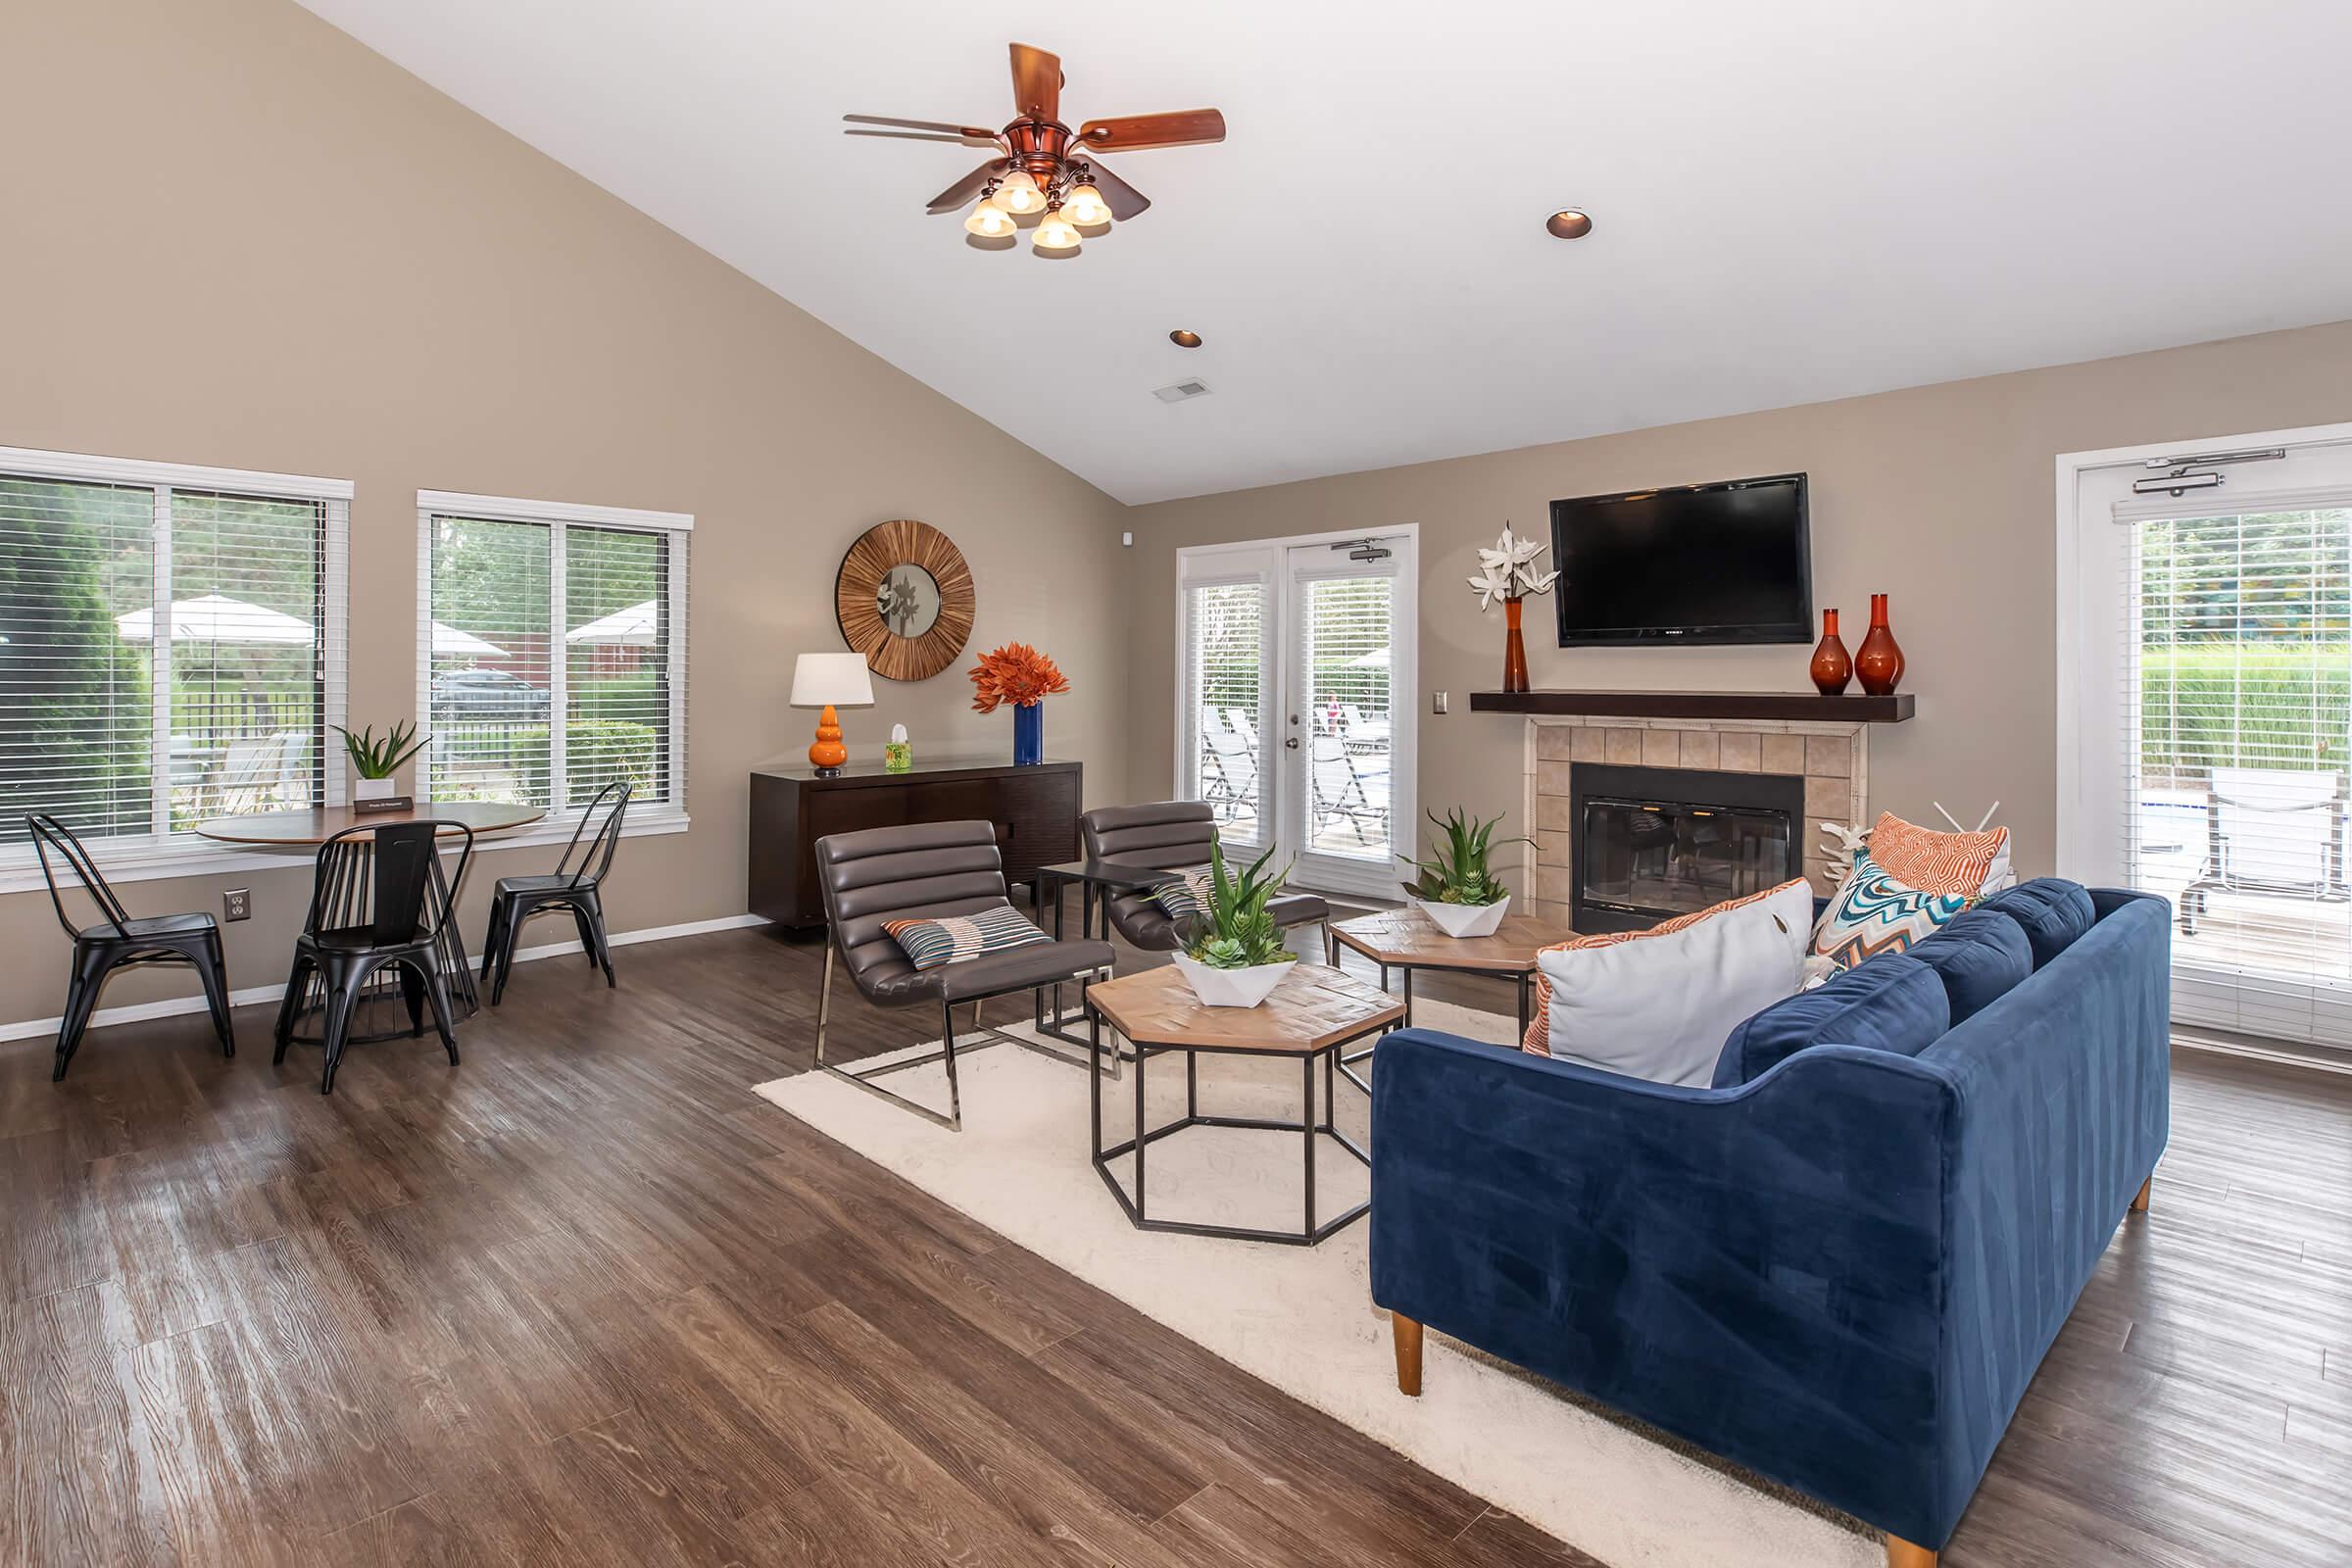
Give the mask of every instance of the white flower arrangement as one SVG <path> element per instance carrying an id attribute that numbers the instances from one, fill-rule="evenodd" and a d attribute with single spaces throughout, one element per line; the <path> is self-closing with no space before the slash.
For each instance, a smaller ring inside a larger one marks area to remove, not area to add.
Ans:
<path id="1" fill-rule="evenodd" d="M 1507 522 L 1494 549 L 1479 549 L 1481 574 L 1466 580 L 1480 598 L 1482 612 L 1491 609 L 1495 599 L 1509 600 L 1547 592 L 1560 575 L 1559 570 L 1538 571 L 1535 562 L 1549 547 L 1540 540 L 1516 538 Z"/>

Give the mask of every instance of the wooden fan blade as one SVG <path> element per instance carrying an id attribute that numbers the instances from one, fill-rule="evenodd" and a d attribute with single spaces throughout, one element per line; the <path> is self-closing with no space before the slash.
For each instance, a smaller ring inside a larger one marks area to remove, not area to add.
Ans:
<path id="1" fill-rule="evenodd" d="M 1065 78 L 1058 57 L 1029 45 L 1012 42 L 1009 49 L 1016 109 L 1020 115 L 1050 121 L 1058 119 L 1058 95 Z"/>
<path id="2" fill-rule="evenodd" d="M 895 127 L 909 130 L 936 132 L 968 139 L 977 139 L 993 143 L 999 134 L 994 128 L 890 117 L 849 114 L 842 117 L 847 122 L 859 124 Z"/>
<path id="3" fill-rule="evenodd" d="M 1095 159 L 1089 158 L 1087 163 L 1093 181 L 1116 220 L 1124 221 L 1138 216 L 1152 205 L 1150 200 Z"/>
<path id="4" fill-rule="evenodd" d="M 1079 140 L 1088 146 L 1108 152 L 1158 146 L 1221 142 L 1226 134 L 1222 113 L 1212 108 L 1134 117 L 1090 121 L 1080 129 Z"/>
<path id="5" fill-rule="evenodd" d="M 923 140 L 977 147 L 995 147 L 1001 144 L 991 138 L 942 133 L 852 128 L 844 131 L 846 135 L 886 139 Z"/>
<path id="6" fill-rule="evenodd" d="M 934 215 L 952 212 L 971 201 L 991 179 L 1004 172 L 1008 167 L 1006 161 L 999 159 L 985 163 L 931 200 L 927 210 Z"/>

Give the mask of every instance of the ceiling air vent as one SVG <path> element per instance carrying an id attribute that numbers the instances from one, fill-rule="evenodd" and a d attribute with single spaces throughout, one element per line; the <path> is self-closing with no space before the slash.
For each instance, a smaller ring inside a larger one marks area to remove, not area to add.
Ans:
<path id="1" fill-rule="evenodd" d="M 1152 395 L 1164 403 L 1174 404 L 1207 395 L 1210 389 L 1200 379 L 1189 379 L 1171 385 L 1155 389 Z"/>

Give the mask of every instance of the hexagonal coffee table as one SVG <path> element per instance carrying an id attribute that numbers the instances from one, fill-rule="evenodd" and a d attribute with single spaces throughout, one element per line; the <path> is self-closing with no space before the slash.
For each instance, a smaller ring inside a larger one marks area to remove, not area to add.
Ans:
<path id="1" fill-rule="evenodd" d="M 1339 1054 L 1345 1046 L 1395 1027 L 1404 1019 L 1404 1004 L 1369 984 L 1333 968 L 1299 961 L 1262 1004 L 1248 1008 L 1203 1006 L 1172 964 L 1130 973 L 1090 986 L 1084 998 L 1090 1028 L 1093 1165 L 1138 1229 L 1301 1245 L 1316 1245 L 1368 1211 L 1368 1200 L 1318 1223 L 1314 1176 L 1316 1139 L 1325 1137 L 1368 1167 L 1368 1153 L 1334 1125 L 1332 1102 Z M 1298 1135 L 1303 1152 L 1303 1221 L 1298 1230 L 1273 1230 L 1152 1218 L 1148 1212 L 1147 1156 L 1151 1144 L 1195 1127 L 1236 1128 Z M 1296 1058 L 1300 1064 L 1304 1097 L 1298 1121 L 1204 1115 L 1199 1111 L 1198 1069 L 1200 1054 Z M 1135 1047 L 1134 1137 L 1105 1149 L 1102 1131 L 1102 1025 L 1105 1019 Z M 1146 1065 L 1152 1056 L 1181 1052 L 1186 1057 L 1186 1114 L 1157 1127 L 1146 1126 Z M 1108 1163 L 1132 1153 L 1136 1159 L 1132 1200 Z M 1322 1117 L 1315 1117 L 1317 1061 L 1323 1066 Z"/>

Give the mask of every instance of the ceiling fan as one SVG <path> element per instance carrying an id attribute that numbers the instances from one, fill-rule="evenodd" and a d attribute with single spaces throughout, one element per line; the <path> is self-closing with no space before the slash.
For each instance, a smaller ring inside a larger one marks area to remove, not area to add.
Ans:
<path id="1" fill-rule="evenodd" d="M 1041 254 L 1075 253 L 1083 232 L 1103 233 L 1114 219 L 1123 221 L 1140 215 L 1151 205 L 1148 199 L 1099 162 L 1098 153 L 1221 141 L 1226 130 L 1220 111 L 1207 109 L 1088 121 L 1074 132 L 1058 117 L 1063 74 L 1058 56 L 1015 42 L 1009 46 L 1016 118 L 1001 128 L 854 114 L 843 117 L 858 126 L 845 134 L 948 141 L 994 149 L 999 154 L 933 198 L 927 208 L 933 215 L 953 212 L 979 198 L 964 228 L 979 239 L 1013 241 L 1022 218 L 1036 218 L 1034 245 Z"/>

